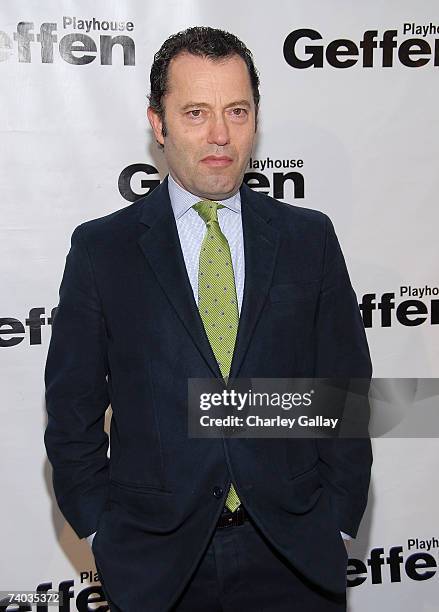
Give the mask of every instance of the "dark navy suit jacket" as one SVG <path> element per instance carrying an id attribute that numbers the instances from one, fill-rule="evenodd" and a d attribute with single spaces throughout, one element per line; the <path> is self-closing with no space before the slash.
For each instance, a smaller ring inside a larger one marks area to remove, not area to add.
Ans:
<path id="1" fill-rule="evenodd" d="M 97 531 L 92 547 L 108 597 L 125 612 L 144 610 L 162 612 L 172 607 L 200 559 L 215 528 L 231 479 L 250 515 L 274 546 L 308 579 L 333 593 L 345 591 L 347 556 L 340 530 L 355 537 L 367 502 L 372 457 L 370 439 L 189 438 L 187 432 L 187 378 L 222 377 L 201 320 L 186 271 L 168 191 L 167 178 L 151 194 L 112 214 L 80 224 L 73 232 L 60 289 L 60 299 L 53 322 L 45 375 L 48 421 L 44 439 L 53 471 L 54 489 L 60 510 L 80 538 Z M 331 219 L 321 212 L 282 203 L 242 185 L 241 192 L 245 261 L 244 295 L 230 377 L 266 378 L 371 376 L 371 364 L 363 323 Z M 108 437 L 103 428 L 105 411 L 110 403 L 113 411 L 110 430 L 111 456 L 107 457 Z"/>

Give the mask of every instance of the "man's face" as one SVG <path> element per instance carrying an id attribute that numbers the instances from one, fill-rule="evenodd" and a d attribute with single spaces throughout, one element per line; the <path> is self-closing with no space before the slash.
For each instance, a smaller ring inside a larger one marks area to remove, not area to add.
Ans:
<path id="1" fill-rule="evenodd" d="M 171 60 L 168 71 L 168 92 L 164 98 L 165 119 L 167 135 L 163 138 L 161 118 L 149 107 L 148 116 L 157 141 L 164 145 L 164 152 L 170 172 L 177 183 L 188 191 L 203 198 L 214 200 L 227 199 L 239 189 L 250 157 L 255 136 L 255 107 L 248 69 L 243 59 L 236 55 L 218 61 L 183 53 Z"/>

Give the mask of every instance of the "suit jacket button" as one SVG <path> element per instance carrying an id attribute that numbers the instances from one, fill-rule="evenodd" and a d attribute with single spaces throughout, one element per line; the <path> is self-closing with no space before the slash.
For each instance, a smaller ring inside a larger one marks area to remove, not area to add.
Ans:
<path id="1" fill-rule="evenodd" d="M 223 494 L 223 490 L 221 487 L 217 486 L 216 485 L 213 489 L 213 494 L 215 498 L 221 498 Z"/>

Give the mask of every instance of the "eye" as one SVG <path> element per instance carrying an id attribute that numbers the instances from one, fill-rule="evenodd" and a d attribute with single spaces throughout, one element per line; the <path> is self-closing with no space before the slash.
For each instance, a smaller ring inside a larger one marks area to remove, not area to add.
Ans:
<path id="1" fill-rule="evenodd" d="M 233 116 L 235 117 L 242 118 L 246 116 L 247 114 L 247 110 L 243 108 L 233 108 L 232 111 Z"/>
<path id="2" fill-rule="evenodd" d="M 200 117 L 202 112 L 201 109 L 194 109 L 188 112 L 189 118 L 198 118 Z"/>

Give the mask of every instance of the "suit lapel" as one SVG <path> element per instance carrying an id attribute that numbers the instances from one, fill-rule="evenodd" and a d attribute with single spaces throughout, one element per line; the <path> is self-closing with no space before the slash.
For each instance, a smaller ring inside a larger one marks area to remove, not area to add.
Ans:
<path id="1" fill-rule="evenodd" d="M 158 281 L 190 336 L 211 370 L 216 377 L 221 377 L 220 371 L 202 323 L 187 273 L 168 190 L 167 176 L 160 186 L 156 188 L 144 202 L 140 217 L 140 223 L 147 227 L 138 240 L 139 245 Z"/>
<path id="2" fill-rule="evenodd" d="M 273 209 L 244 183 L 240 189 L 245 262 L 245 278 L 243 300 L 240 316 L 236 343 L 230 373 L 230 378 L 237 377 L 250 342 L 254 329 L 267 295 L 271 282 L 277 254 L 279 241 L 279 232 L 270 225 Z"/>
<path id="3" fill-rule="evenodd" d="M 139 221 L 145 228 L 137 242 L 161 286 L 193 341 L 216 378 L 222 378 L 221 373 L 205 331 L 188 277 L 168 190 L 168 177 L 146 198 L 142 206 Z M 245 260 L 245 280 L 243 301 L 241 310 L 236 343 L 231 367 L 230 378 L 237 376 L 270 285 L 278 246 L 278 232 L 269 225 L 270 218 L 269 207 L 260 200 L 247 186 L 243 185 L 240 190 Z"/>

